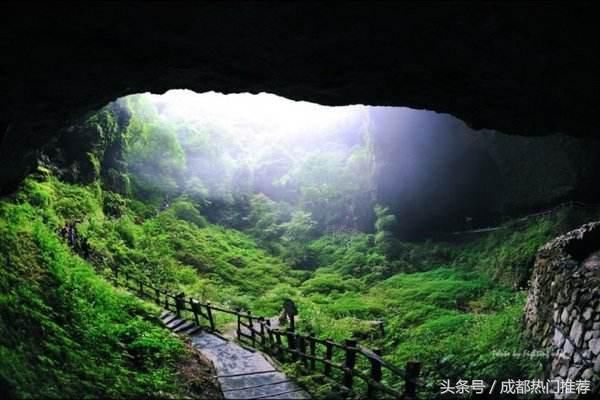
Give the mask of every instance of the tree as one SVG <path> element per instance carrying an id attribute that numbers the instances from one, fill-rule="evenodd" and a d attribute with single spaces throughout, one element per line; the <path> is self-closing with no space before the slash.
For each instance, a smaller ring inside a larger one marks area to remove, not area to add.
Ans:
<path id="1" fill-rule="evenodd" d="M 310 213 L 297 210 L 292 213 L 291 219 L 287 222 L 280 225 L 283 230 L 282 240 L 284 248 L 284 258 L 291 264 L 296 267 L 309 268 L 313 266 L 314 262 L 314 257 L 307 247 L 310 240 L 314 238 L 315 229 L 316 223 L 311 217 Z"/>
<path id="2" fill-rule="evenodd" d="M 265 246 L 272 250 L 276 249 L 272 245 L 280 240 L 284 230 L 281 224 L 285 220 L 280 208 L 277 203 L 268 198 L 265 194 L 259 193 L 251 197 L 250 202 L 251 210 L 249 216 L 249 222 L 252 227 L 249 231 L 256 238 Z"/>
<path id="3" fill-rule="evenodd" d="M 143 131 L 131 144 L 126 158 L 129 168 L 133 175 L 137 188 L 143 192 L 174 192 L 180 189 L 179 182 L 185 170 L 186 160 L 183 150 L 175 134 L 168 125 L 161 123 L 145 125 Z"/>
<path id="4" fill-rule="evenodd" d="M 280 225 L 283 230 L 282 240 L 288 242 L 292 242 L 296 241 L 305 242 L 309 241 L 313 235 L 316 223 L 311 217 L 311 213 L 297 210 L 292 213 L 291 220 Z"/>
<path id="5" fill-rule="evenodd" d="M 396 216 L 391 213 L 388 208 L 380 205 L 375 205 L 374 210 L 376 218 L 375 225 L 375 244 L 380 252 L 388 258 L 392 259 L 397 257 L 400 249 L 400 243 L 393 233 L 393 229 L 397 223 Z"/>

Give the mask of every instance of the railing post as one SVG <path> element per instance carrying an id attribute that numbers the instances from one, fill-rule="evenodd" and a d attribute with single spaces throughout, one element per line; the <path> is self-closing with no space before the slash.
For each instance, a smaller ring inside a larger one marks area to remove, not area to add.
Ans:
<path id="1" fill-rule="evenodd" d="M 269 319 L 267 319 L 266 322 L 269 346 L 268 349 L 268 353 L 272 355 L 274 353 L 273 350 L 274 344 L 273 337 L 273 333 L 271 329 L 271 323 Z"/>
<path id="2" fill-rule="evenodd" d="M 353 385 L 353 370 L 355 365 L 356 357 L 356 349 L 357 341 L 353 339 L 346 339 L 345 342 L 345 348 L 346 352 L 345 357 L 344 370 L 343 385 L 349 389 L 351 389 Z"/>
<path id="3" fill-rule="evenodd" d="M 241 310 L 238 308 L 236 309 L 237 321 L 237 329 L 236 331 L 238 340 L 241 340 L 241 313 L 240 315 Z"/>
<path id="4" fill-rule="evenodd" d="M 183 292 L 175 296 L 176 314 L 178 318 L 181 318 L 181 311 L 183 311 L 185 306 L 184 294 Z"/>
<path id="5" fill-rule="evenodd" d="M 288 327 L 286 334 L 287 335 L 288 347 L 292 354 L 292 360 L 297 362 L 298 358 L 298 354 L 296 350 L 296 340 L 294 332 L 289 328 Z"/>
<path id="6" fill-rule="evenodd" d="M 154 288 L 155 294 L 155 301 L 157 305 L 160 305 L 160 290 L 158 288 Z"/>
<path id="7" fill-rule="evenodd" d="M 405 387 L 404 400 L 415 400 L 416 398 L 418 378 L 420 373 L 421 364 L 416 361 L 410 361 L 406 364 Z"/>
<path id="8" fill-rule="evenodd" d="M 210 302 L 207 302 L 206 304 L 207 314 L 207 318 L 208 316 L 211 331 L 215 331 L 215 322 L 213 316 Z"/>
<path id="9" fill-rule="evenodd" d="M 333 348 L 332 339 L 328 338 L 325 343 L 326 349 L 326 353 L 325 358 L 328 363 L 324 364 L 324 375 L 329 376 L 331 376 L 331 366 L 329 363 L 332 362 L 333 352 Z"/>
<path id="10" fill-rule="evenodd" d="M 167 293 L 165 292 L 164 291 L 165 296 L 165 300 L 164 307 L 166 310 L 169 310 L 169 297 Z"/>
<path id="11" fill-rule="evenodd" d="M 281 336 L 281 332 L 277 329 L 274 333 L 276 338 L 277 351 L 278 357 L 282 363 L 285 359 L 285 353 L 282 342 Z"/>
<path id="12" fill-rule="evenodd" d="M 195 299 L 190 299 L 190 302 L 192 310 L 194 317 L 195 322 L 197 326 L 200 326 L 200 323 L 198 315 L 198 311 L 199 305 L 198 301 L 194 300 Z"/>
<path id="13" fill-rule="evenodd" d="M 298 349 L 301 354 L 300 355 L 300 360 L 301 360 L 304 367 L 308 367 L 307 362 L 308 360 L 306 356 L 306 342 L 304 336 L 300 335 L 297 336 L 298 345 Z"/>
<path id="14" fill-rule="evenodd" d="M 382 378 L 382 371 L 381 364 L 378 359 L 369 358 L 371 366 L 371 370 L 370 377 L 374 382 L 380 382 Z M 367 398 L 376 398 L 377 387 L 370 382 L 369 381 L 367 391 Z M 379 356 L 381 355 L 381 349 L 374 349 L 373 352 Z"/>
<path id="15" fill-rule="evenodd" d="M 264 350 L 266 346 L 265 327 L 265 322 L 264 317 L 260 316 L 258 320 L 259 322 L 260 330 L 261 346 Z"/>
<path id="16" fill-rule="evenodd" d="M 314 337 L 314 332 L 310 331 L 312 332 L 309 332 L 309 342 L 310 354 L 312 358 L 310 360 L 310 366 L 311 370 L 315 370 L 316 368 L 316 359 L 315 361 L 316 353 L 316 347 Z"/>
<path id="17" fill-rule="evenodd" d="M 254 348 L 256 347 L 256 343 L 255 332 L 254 328 L 252 315 L 250 310 L 248 310 L 247 313 L 247 318 L 248 316 L 250 334 L 251 338 L 252 346 Z"/>

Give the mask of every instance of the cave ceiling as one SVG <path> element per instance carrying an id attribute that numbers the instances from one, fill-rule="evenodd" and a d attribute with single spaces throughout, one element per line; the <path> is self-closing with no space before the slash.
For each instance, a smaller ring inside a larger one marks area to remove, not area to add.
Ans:
<path id="1" fill-rule="evenodd" d="M 516 135 L 543 135 L 558 132 L 576 136 L 596 135 L 599 85 L 597 17 L 586 4 L 544 3 L 377 3 L 281 3 L 277 2 L 189 3 L 58 3 L 46 6 L 20 2 L 3 6 L 1 75 L 3 89 L 0 134 L 0 192 L 10 191 L 33 166 L 38 151 L 69 124 L 122 95 L 143 92 L 161 93 L 172 88 L 185 88 L 200 92 L 270 92 L 293 99 L 332 105 L 361 104 L 411 107 L 452 114 L 476 129 L 489 128 Z"/>

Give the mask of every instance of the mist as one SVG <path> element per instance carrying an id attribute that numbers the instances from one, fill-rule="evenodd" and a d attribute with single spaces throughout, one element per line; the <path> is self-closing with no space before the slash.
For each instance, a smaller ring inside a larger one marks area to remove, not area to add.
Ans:
<path id="1" fill-rule="evenodd" d="M 528 164 L 526 160 L 511 160 L 511 154 L 522 152 L 530 146 L 545 146 L 549 157 L 560 157 L 566 146 L 587 147 L 575 139 L 553 136 L 546 138 L 518 138 L 491 131 L 474 131 L 461 121 L 447 114 L 397 107 L 377 107 L 362 105 L 332 107 L 287 99 L 271 94 L 224 94 L 212 92 L 200 94 L 187 90 L 171 90 L 162 95 L 142 94 L 118 99 L 117 104 L 128 111 L 132 122 L 126 158 L 136 189 L 140 194 L 160 192 L 166 199 L 184 195 L 195 201 L 213 222 L 239 227 L 251 216 L 237 221 L 227 220 L 228 208 L 248 208 L 253 196 L 265 196 L 261 199 L 277 210 L 277 218 L 284 222 L 292 218 L 293 210 L 307 213 L 321 232 L 345 230 L 373 231 L 375 219 L 374 207 L 379 204 L 395 216 L 397 222 L 391 229 L 404 238 L 420 237 L 432 232 L 458 230 L 489 224 L 508 212 L 543 205 L 550 191 L 555 198 L 567 198 L 574 190 L 574 183 L 559 176 L 549 179 L 539 167 L 543 160 Z M 523 181 L 518 170 L 519 162 L 529 171 L 529 180 Z M 539 186 L 538 194 L 533 197 L 522 194 L 533 186 Z M 573 164 L 567 154 L 565 163 Z"/>

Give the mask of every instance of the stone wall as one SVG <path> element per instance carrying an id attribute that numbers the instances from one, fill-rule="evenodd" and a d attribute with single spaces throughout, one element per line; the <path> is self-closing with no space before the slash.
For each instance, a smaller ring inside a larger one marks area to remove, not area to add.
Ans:
<path id="1" fill-rule="evenodd" d="M 585 225 L 553 240 L 541 248 L 536 259 L 525 314 L 525 322 L 528 332 L 541 347 L 549 350 L 550 358 L 546 372 L 546 379 L 591 379 L 594 393 L 600 393 L 600 225 L 600 221 Z"/>

